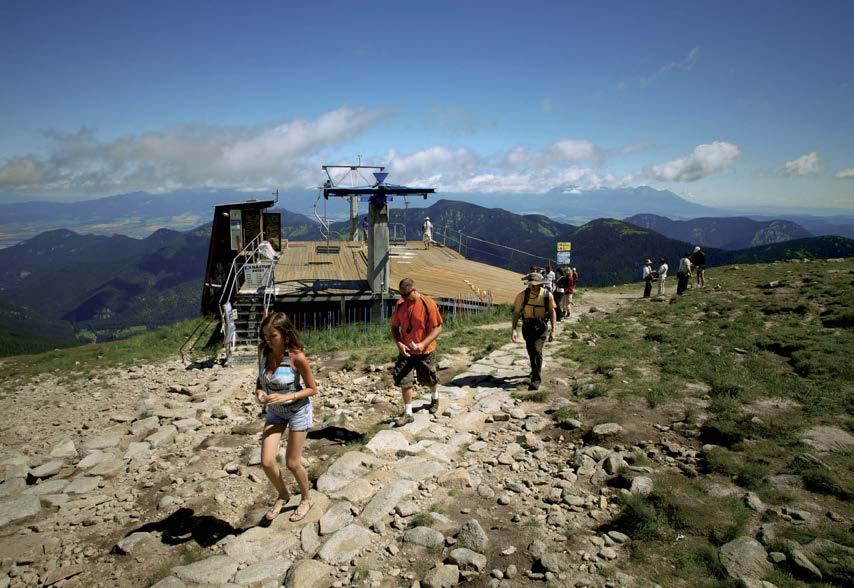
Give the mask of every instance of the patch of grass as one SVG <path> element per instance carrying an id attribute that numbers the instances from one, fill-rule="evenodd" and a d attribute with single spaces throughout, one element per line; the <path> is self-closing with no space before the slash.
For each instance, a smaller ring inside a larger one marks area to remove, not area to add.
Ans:
<path id="1" fill-rule="evenodd" d="M 553 413 L 553 417 L 558 424 L 565 427 L 570 419 L 578 419 L 578 414 L 577 409 L 568 406 L 564 406 L 559 409 Z"/>
<path id="2" fill-rule="evenodd" d="M 659 524 L 655 509 L 643 496 L 627 495 L 620 498 L 621 511 L 613 522 L 614 527 L 636 540 L 649 540 L 656 539 L 659 534 L 658 530 Z"/>
<path id="3" fill-rule="evenodd" d="M 433 518 L 428 514 L 424 512 L 420 512 L 413 516 L 408 522 L 409 528 L 413 528 L 421 526 L 426 527 L 430 527 L 433 523 Z"/>
<path id="4" fill-rule="evenodd" d="M 532 393 L 516 392 L 512 392 L 512 397 L 518 400 L 541 403 L 546 402 L 552 397 L 552 392 L 541 390 Z"/>
<path id="5" fill-rule="evenodd" d="M 843 483 L 837 475 L 831 470 L 819 465 L 813 465 L 809 466 L 800 466 L 797 471 L 800 473 L 804 487 L 813 492 L 834 496 L 845 502 L 854 498 L 854 493 L 847 487 Z"/>
<path id="6" fill-rule="evenodd" d="M 63 379 L 70 382 L 86 378 L 95 370 L 105 369 L 119 365 L 139 365 L 156 362 L 171 357 L 178 357 L 179 350 L 198 324 L 198 319 L 188 319 L 125 339 L 54 350 L 36 355 L 24 355 L 4 358 L 2 381 L 16 379 L 23 383 L 35 377 L 50 372 L 63 373 Z M 212 355 L 217 350 L 210 350 Z"/>

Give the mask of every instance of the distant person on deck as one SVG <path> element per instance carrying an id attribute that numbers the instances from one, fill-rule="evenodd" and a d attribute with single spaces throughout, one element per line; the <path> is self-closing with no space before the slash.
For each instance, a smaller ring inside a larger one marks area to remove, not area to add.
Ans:
<path id="1" fill-rule="evenodd" d="M 642 278 L 644 282 L 643 298 L 649 298 L 651 294 L 653 277 L 652 263 L 652 259 L 647 259 L 643 268 L 642 273 Z"/>
<path id="2" fill-rule="evenodd" d="M 432 241 L 432 236 L 433 226 L 430 221 L 429 217 L 425 217 L 425 220 L 422 226 L 422 235 L 425 246 L 425 249 L 429 249 Z"/>
<path id="3" fill-rule="evenodd" d="M 414 421 L 412 402 L 413 369 L 419 383 L 429 387 L 431 391 L 430 413 L 435 414 L 439 411 L 438 380 L 438 371 L 435 351 L 437 346 L 436 339 L 442 331 L 442 318 L 436 303 L 429 297 L 417 291 L 413 279 L 405 278 L 399 284 L 398 290 L 401 297 L 393 312 L 391 321 L 392 337 L 395 342 L 399 352 L 393 371 L 394 384 L 401 388 L 404 406 L 404 413 L 396 422 L 396 426 L 403 426 Z"/>
<path id="4" fill-rule="evenodd" d="M 256 398 L 266 409 L 266 420 L 262 435 L 261 466 L 279 495 L 272 508 L 264 515 L 269 522 L 276 518 L 284 505 L 289 501 L 290 495 L 281 473 L 277 460 L 281 438 L 286 428 L 288 433 L 285 463 L 297 480 L 302 498 L 299 505 L 289 518 L 293 523 L 302 520 L 313 505 L 307 471 L 302 464 L 302 455 L 307 433 L 313 422 L 313 407 L 311 397 L 317 394 L 317 386 L 311 369 L 303 352 L 303 343 L 290 319 L 282 311 L 269 314 L 262 322 L 259 330 L 260 342 L 258 353 L 259 360 L 256 384 Z"/>
<path id="5" fill-rule="evenodd" d="M 547 336 L 550 343 L 554 338 L 556 319 L 556 314 L 554 300 L 551 294 L 543 288 L 543 282 L 542 277 L 531 273 L 526 289 L 518 294 L 514 300 L 511 341 L 517 343 L 517 324 L 522 319 L 522 335 L 525 341 L 531 367 L 529 390 L 538 390 L 541 383 L 541 374 L 543 358 L 542 352 Z"/>
<path id="6" fill-rule="evenodd" d="M 359 224 L 359 228 L 363 237 L 366 243 L 368 239 L 368 231 L 369 227 L 368 216 L 363 217 Z"/>
<path id="7" fill-rule="evenodd" d="M 691 276 L 691 263 L 689 259 L 690 253 L 686 252 L 680 260 L 677 273 L 677 295 L 682 295 L 688 288 L 689 281 Z"/>
<path id="8" fill-rule="evenodd" d="M 691 263 L 695 270 L 696 276 L 696 285 L 701 288 L 705 286 L 704 277 L 704 272 L 706 265 L 706 257 L 705 253 L 699 245 L 695 247 L 690 259 Z"/>
<path id="9" fill-rule="evenodd" d="M 659 262 L 660 264 L 658 271 L 658 297 L 664 297 L 666 294 L 665 282 L 669 268 L 668 264 L 664 258 L 660 258 Z"/>

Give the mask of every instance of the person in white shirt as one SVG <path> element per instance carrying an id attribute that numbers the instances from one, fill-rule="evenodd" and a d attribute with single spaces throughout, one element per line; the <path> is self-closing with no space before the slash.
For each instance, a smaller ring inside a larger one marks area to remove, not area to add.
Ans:
<path id="1" fill-rule="evenodd" d="M 686 252 L 680 260 L 677 275 L 677 295 L 682 295 L 688 287 L 689 280 L 691 276 L 691 263 L 689 259 L 690 253 Z"/>
<path id="2" fill-rule="evenodd" d="M 665 296 L 666 292 L 665 287 L 665 282 L 669 268 L 668 264 L 664 258 L 659 258 L 660 266 L 658 271 L 659 275 L 658 292 L 658 296 L 661 297 Z"/>
<path id="3" fill-rule="evenodd" d="M 652 286 L 653 275 L 652 266 L 652 259 L 647 259 L 643 268 L 642 273 L 642 278 L 644 282 L 643 298 L 649 298 L 651 294 Z"/>
<path id="4" fill-rule="evenodd" d="M 544 277 L 544 286 L 549 292 L 553 292 L 555 277 L 555 273 L 552 269 L 550 265 L 549 265 L 546 270 Z"/>
<path id="5" fill-rule="evenodd" d="M 423 241 L 425 245 L 425 249 L 429 249 L 432 241 L 432 234 L 433 226 L 430 221 L 429 217 L 425 217 L 425 220 L 422 226 L 422 233 Z"/>

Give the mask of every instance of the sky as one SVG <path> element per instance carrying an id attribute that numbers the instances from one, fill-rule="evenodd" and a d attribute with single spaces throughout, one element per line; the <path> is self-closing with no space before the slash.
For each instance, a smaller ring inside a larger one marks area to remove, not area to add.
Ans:
<path id="1" fill-rule="evenodd" d="M 439 193 L 524 193 L 646 185 L 670 190 L 692 201 L 712 206 L 793 206 L 854 209 L 854 35 L 850 34 L 854 3 L 826 1 L 651 2 L 354 2 L 88 1 L 0 0 L 0 193 L 3 201 L 76 200 L 137 191 L 161 193 L 190 188 L 234 188 L 250 192 L 304 189 L 322 182 L 320 164 L 361 162 L 389 166 L 391 182 L 438 188 Z"/>

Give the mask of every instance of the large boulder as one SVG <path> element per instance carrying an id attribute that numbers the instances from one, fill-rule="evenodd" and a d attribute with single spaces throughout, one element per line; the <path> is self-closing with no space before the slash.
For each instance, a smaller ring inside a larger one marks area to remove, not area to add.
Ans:
<path id="1" fill-rule="evenodd" d="M 333 585 L 335 569 L 331 566 L 317 560 L 301 560 L 291 565 L 285 577 L 284 584 L 285 588 L 328 588 Z"/>
<path id="2" fill-rule="evenodd" d="M 736 579 L 762 579 L 771 571 L 772 565 L 768 560 L 766 551 L 760 543 L 751 537 L 742 536 L 722 546 L 720 550 L 720 560 L 729 575 Z"/>
<path id="3" fill-rule="evenodd" d="M 363 527 L 356 524 L 351 524 L 335 533 L 320 549 L 318 556 L 323 561 L 332 565 L 339 565 L 347 563 L 356 556 L 371 543 L 372 533 Z"/>

